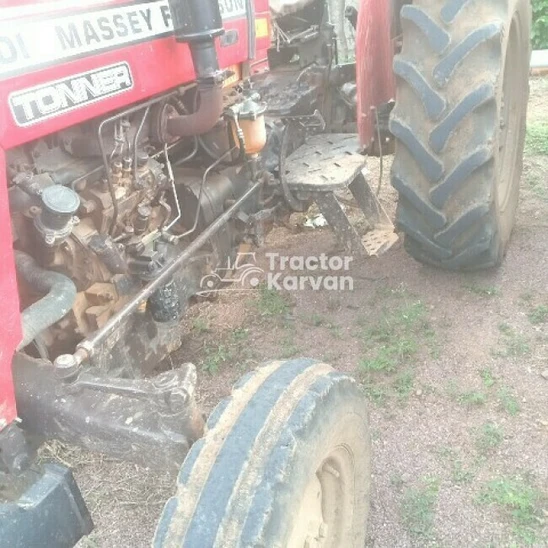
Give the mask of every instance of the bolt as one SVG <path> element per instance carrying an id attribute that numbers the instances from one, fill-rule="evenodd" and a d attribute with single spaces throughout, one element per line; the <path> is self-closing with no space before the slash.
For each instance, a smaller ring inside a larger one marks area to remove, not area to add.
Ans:
<path id="1" fill-rule="evenodd" d="M 92 213 L 95 210 L 96 206 L 95 202 L 91 200 L 84 200 L 81 204 L 81 210 L 83 214 L 88 215 Z"/>
<path id="2" fill-rule="evenodd" d="M 69 354 L 65 354 L 57 357 L 54 362 L 55 372 L 56 376 L 60 379 L 66 382 L 71 382 L 77 378 L 80 368 L 80 366 L 74 355 Z"/>

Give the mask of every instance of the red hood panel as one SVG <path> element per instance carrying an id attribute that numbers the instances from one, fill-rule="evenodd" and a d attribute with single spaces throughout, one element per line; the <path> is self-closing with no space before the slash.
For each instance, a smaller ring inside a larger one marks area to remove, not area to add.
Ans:
<path id="1" fill-rule="evenodd" d="M 146 0 L 139 2 L 91 0 L 60 0 L 31 3 L 0 0 L 0 144 L 5 150 L 140 101 L 194 80 L 195 76 L 188 45 L 175 42 L 168 0 Z M 223 41 L 218 40 L 218 53 L 221 66 L 227 68 L 249 60 L 247 0 L 219 0 L 227 35 Z M 107 67 L 128 66 L 130 74 L 124 76 L 122 85 L 113 84 L 108 75 L 95 74 Z M 41 111 L 40 119 L 21 124 L 21 115 L 13 114 L 16 110 L 27 113 Z M 263 53 L 269 45 L 269 35 L 257 39 L 256 50 Z M 256 16 L 267 17 L 264 0 L 255 0 Z M 66 108 L 66 101 L 78 104 L 73 108 Z"/>
<path id="2" fill-rule="evenodd" d="M 15 419 L 16 415 L 15 401 L 11 367 L 13 354 L 21 339 L 21 330 L 18 292 L 13 254 L 11 228 L 8 204 L 7 187 L 5 183 L 5 161 L 4 152 L 0 150 L 0 218 L 0 301 L 2 308 L 2 317 L 0 323 L 0 430 Z"/>

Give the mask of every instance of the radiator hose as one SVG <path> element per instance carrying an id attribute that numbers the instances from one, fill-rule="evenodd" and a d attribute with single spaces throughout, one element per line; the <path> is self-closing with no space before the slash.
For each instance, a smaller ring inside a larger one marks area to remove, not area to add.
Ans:
<path id="1" fill-rule="evenodd" d="M 35 303 L 31 305 L 22 312 L 22 318 L 23 340 L 16 349 L 20 350 L 29 344 L 43 331 L 62 319 L 72 308 L 76 298 L 77 290 L 75 285 L 70 278 L 62 274 L 41 268 L 30 255 L 20 251 L 15 251 L 15 259 L 17 272 L 33 289 L 40 293 L 45 293 L 45 296 Z"/>

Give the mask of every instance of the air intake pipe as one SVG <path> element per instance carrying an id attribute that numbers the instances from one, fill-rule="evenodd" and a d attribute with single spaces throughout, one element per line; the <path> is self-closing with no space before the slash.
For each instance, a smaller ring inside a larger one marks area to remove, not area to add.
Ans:
<path id="1" fill-rule="evenodd" d="M 159 132 L 160 136 L 189 137 L 206 133 L 215 126 L 223 112 L 223 73 L 220 69 L 214 39 L 224 33 L 223 25 L 218 0 L 169 0 L 174 29 L 175 39 L 180 42 L 189 44 L 197 80 L 198 106 L 196 112 L 186 115 L 180 115 L 171 107 L 166 105 L 164 116 L 160 117 L 161 128 Z"/>

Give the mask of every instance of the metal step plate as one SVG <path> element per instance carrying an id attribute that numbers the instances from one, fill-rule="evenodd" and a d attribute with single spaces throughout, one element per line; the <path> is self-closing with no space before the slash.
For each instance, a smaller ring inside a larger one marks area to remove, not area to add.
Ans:
<path id="1" fill-rule="evenodd" d="M 363 244 L 368 256 L 379 256 L 387 252 L 398 240 L 398 236 L 394 231 L 393 226 L 392 228 L 382 229 L 375 229 L 370 231 L 363 236 L 362 239 Z"/>
<path id="2" fill-rule="evenodd" d="M 306 143 L 295 151 L 286 161 L 286 180 L 291 190 L 314 192 L 331 192 L 346 188 L 365 167 L 366 159 L 364 155 L 359 154 L 359 144 L 357 134 L 321 134 L 309 138 Z"/>

